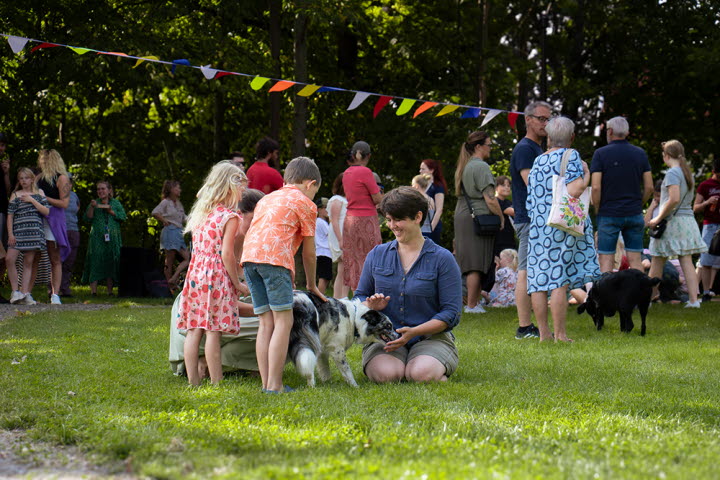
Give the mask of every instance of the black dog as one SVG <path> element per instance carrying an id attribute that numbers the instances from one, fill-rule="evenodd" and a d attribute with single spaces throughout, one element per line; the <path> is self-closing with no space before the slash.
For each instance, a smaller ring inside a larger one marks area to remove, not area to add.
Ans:
<path id="1" fill-rule="evenodd" d="M 604 316 L 613 317 L 617 310 L 620 314 L 620 329 L 624 332 L 631 332 L 634 327 L 632 316 L 633 308 L 637 306 L 642 319 L 641 332 L 642 337 L 646 332 L 646 317 L 652 294 L 652 288 L 661 282 L 659 278 L 651 278 L 636 269 L 629 269 L 618 272 L 610 273 L 604 273 L 599 279 L 594 282 L 585 302 L 578 307 L 578 313 L 589 312 L 598 331 L 604 326 Z"/>

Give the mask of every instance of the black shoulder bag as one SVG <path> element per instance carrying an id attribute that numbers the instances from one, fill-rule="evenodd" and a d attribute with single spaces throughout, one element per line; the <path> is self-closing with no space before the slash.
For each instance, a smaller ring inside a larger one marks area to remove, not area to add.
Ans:
<path id="1" fill-rule="evenodd" d="M 475 234 L 479 236 L 493 236 L 500 231 L 501 220 L 499 216 L 493 214 L 477 215 L 474 212 L 470 199 L 465 190 L 464 185 L 461 185 L 462 192 L 467 204 L 473 219 L 473 225 Z"/>
<path id="2" fill-rule="evenodd" d="M 649 228 L 648 233 L 649 236 L 656 239 L 660 239 L 664 233 L 667 227 L 668 220 L 676 215 L 677 211 L 681 208 L 683 202 L 687 195 L 690 191 L 690 187 L 688 184 L 688 190 L 679 203 L 672 215 L 660 221 L 655 227 Z"/>

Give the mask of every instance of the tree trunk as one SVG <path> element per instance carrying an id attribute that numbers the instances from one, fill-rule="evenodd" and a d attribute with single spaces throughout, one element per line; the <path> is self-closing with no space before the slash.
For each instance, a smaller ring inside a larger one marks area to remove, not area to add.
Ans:
<path id="1" fill-rule="evenodd" d="M 479 0 L 478 3 L 482 10 L 482 20 L 481 24 L 479 69 L 478 99 L 481 106 L 485 106 L 487 101 L 487 87 L 485 79 L 487 62 L 486 61 L 486 54 L 488 42 L 488 33 L 490 5 L 489 0 Z"/>
<path id="2" fill-rule="evenodd" d="M 282 5 L 281 0 L 269 0 L 270 20 L 270 47 L 273 66 L 273 74 L 275 78 L 280 79 L 282 74 L 280 61 L 281 43 L 281 13 Z M 280 131 L 280 108 L 281 92 L 274 92 L 270 94 L 270 136 L 279 141 Z"/>
<path id="3" fill-rule="evenodd" d="M 298 2 L 299 9 L 296 16 L 295 23 L 295 47 L 294 51 L 295 59 L 295 80 L 302 82 L 307 82 L 307 39 L 306 37 L 308 21 L 305 9 L 306 5 L 305 2 Z M 305 151 L 305 142 L 307 130 L 307 112 L 308 98 L 302 96 L 296 95 L 295 100 L 295 112 L 293 128 L 293 136 L 292 157 L 304 155 Z"/>
<path id="4" fill-rule="evenodd" d="M 228 145 L 224 133 L 224 118 L 227 106 L 226 105 L 224 95 L 221 89 L 218 88 L 215 93 L 214 98 L 214 107 L 213 126 L 214 130 L 213 139 L 213 161 L 221 160 L 227 157 L 228 153 Z"/>

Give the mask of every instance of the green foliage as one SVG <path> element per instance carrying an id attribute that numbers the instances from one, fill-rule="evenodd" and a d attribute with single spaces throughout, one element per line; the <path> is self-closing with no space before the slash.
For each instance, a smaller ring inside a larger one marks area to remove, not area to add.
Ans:
<path id="1" fill-rule="evenodd" d="M 334 368 L 330 383 L 282 396 L 261 395 L 258 378 L 230 376 L 219 386 L 188 387 L 185 379 L 172 376 L 167 361 L 169 308 L 125 303 L 103 312 L 55 312 L 13 318 L 0 323 L 0 401 L 5 407 L 0 414 L 1 428 L 25 428 L 33 439 L 74 445 L 115 466 L 122 460 L 140 476 L 163 478 L 417 478 L 488 478 L 497 476 L 521 478 L 582 478 L 715 477 L 716 459 L 720 453 L 717 386 L 720 380 L 715 364 L 720 303 L 704 304 L 701 310 L 689 312 L 678 305 L 654 305 L 649 315 L 647 336 L 620 333 L 617 318 L 608 320 L 604 331 L 596 332 L 589 317 L 569 311 L 569 332 L 576 342 L 572 345 L 541 345 L 535 340 L 516 341 L 512 336 L 517 323 L 514 309 L 494 309 L 484 315 L 465 315 L 455 332 L 461 359 L 459 371 L 446 383 L 430 385 L 403 384 L 373 385 L 360 373 L 360 347 L 353 347 L 348 356 L 361 388 L 348 387 Z M 292 366 L 285 373 L 289 385 L 303 385 Z"/>

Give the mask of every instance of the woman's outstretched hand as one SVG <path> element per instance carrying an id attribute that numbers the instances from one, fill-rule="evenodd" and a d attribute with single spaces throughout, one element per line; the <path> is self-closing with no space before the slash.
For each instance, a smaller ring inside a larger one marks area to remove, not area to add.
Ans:
<path id="1" fill-rule="evenodd" d="M 371 296 L 367 297 L 364 303 L 369 309 L 380 311 L 387 307 L 391 297 L 385 295 L 381 293 L 376 293 Z"/>

